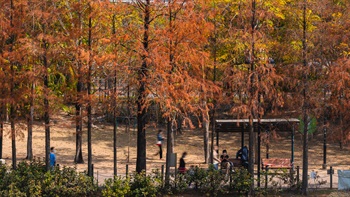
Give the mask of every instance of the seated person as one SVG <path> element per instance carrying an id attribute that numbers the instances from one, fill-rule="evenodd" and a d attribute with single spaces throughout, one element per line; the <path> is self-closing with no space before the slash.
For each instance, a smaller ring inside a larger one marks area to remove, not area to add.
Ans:
<path id="1" fill-rule="evenodd" d="M 236 159 L 240 158 L 241 159 L 242 167 L 243 165 L 246 169 L 248 166 L 248 150 L 247 146 L 242 147 L 239 151 L 237 151 L 236 155 Z"/>
<path id="2" fill-rule="evenodd" d="M 180 165 L 178 169 L 179 173 L 183 174 L 184 173 L 186 172 L 186 164 L 184 158 L 186 157 L 187 153 L 188 152 L 183 152 L 182 157 L 180 159 Z"/>
<path id="3" fill-rule="evenodd" d="M 232 167 L 233 166 L 232 162 L 229 161 L 229 157 L 227 153 L 227 150 L 223 150 L 221 157 L 220 155 L 221 164 L 221 168 L 224 169 L 228 169 Z"/>
<path id="4" fill-rule="evenodd" d="M 228 159 L 229 157 L 227 153 L 227 150 L 223 150 L 222 153 L 222 155 L 220 157 L 221 162 L 228 162 Z"/>

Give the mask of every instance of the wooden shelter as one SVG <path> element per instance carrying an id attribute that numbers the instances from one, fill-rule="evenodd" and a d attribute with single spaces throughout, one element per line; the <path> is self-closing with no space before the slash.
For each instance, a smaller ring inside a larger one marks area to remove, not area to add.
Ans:
<path id="1" fill-rule="evenodd" d="M 268 132 L 272 131 L 281 132 L 290 132 L 291 138 L 291 154 L 290 161 L 292 165 L 292 168 L 294 168 L 293 164 L 294 162 L 294 141 L 295 129 L 298 125 L 300 121 L 295 118 L 290 118 L 286 119 L 280 118 L 282 119 L 253 119 L 254 132 L 258 132 L 258 140 L 257 144 L 258 148 L 257 156 L 258 154 L 257 162 L 258 168 L 258 178 L 260 177 L 261 161 L 261 149 L 260 145 L 261 139 L 260 132 Z M 216 136 L 216 145 L 219 145 L 219 134 L 224 132 L 227 133 L 229 132 L 234 133 L 241 133 L 241 147 L 245 146 L 244 145 L 244 133 L 249 133 L 249 119 L 219 119 L 215 121 L 215 128 L 212 134 L 212 142 L 214 142 L 214 136 Z M 269 154 L 267 153 L 265 158 L 269 158 Z"/>

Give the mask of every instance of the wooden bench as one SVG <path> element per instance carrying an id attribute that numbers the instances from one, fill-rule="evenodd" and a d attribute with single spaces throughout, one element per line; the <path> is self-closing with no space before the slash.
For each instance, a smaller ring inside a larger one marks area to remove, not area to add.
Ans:
<path id="1" fill-rule="evenodd" d="M 229 158 L 231 159 L 228 159 L 230 163 L 231 162 L 233 164 L 233 168 L 238 168 L 242 167 L 242 163 L 240 159 L 233 158 Z M 221 162 L 220 166 L 221 164 L 221 169 L 224 170 L 225 170 L 227 166 L 226 163 L 224 166 Z"/>
<path id="2" fill-rule="evenodd" d="M 239 159 L 233 158 L 228 160 L 231 162 L 232 162 L 234 168 L 242 167 L 242 163 L 241 159 Z"/>
<path id="3" fill-rule="evenodd" d="M 262 169 L 266 169 L 267 165 L 268 167 L 268 169 L 291 169 L 292 167 L 292 162 L 291 164 L 290 159 L 284 158 L 273 158 L 265 159 L 267 158 L 263 159 L 262 160 Z"/>

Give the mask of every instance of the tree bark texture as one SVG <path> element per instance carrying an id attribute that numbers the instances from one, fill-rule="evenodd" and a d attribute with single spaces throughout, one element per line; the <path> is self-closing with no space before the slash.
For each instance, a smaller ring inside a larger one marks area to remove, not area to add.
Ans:
<path id="1" fill-rule="evenodd" d="M 248 170 L 252 177 L 254 176 L 254 128 L 253 119 L 251 119 L 250 122 L 251 122 L 249 126 L 249 152 L 248 161 L 249 165 L 248 166 Z"/>
<path id="2" fill-rule="evenodd" d="M 14 104 L 11 104 L 10 107 L 10 118 L 11 130 L 11 134 L 12 152 L 12 167 L 15 171 L 17 166 L 16 165 L 17 161 L 16 154 L 16 138 L 15 121 L 15 109 Z M 13 88 L 15 87 L 11 87 L 11 93 L 13 93 Z"/>
<path id="3" fill-rule="evenodd" d="M 116 100 L 117 96 L 117 71 L 115 67 L 114 72 L 114 83 L 113 90 L 114 94 L 112 98 L 113 98 L 113 172 L 114 176 L 117 176 L 117 104 Z M 112 23 L 112 34 L 115 35 L 116 33 L 116 29 L 115 20 L 116 16 L 114 15 L 113 14 Z"/>
<path id="4" fill-rule="evenodd" d="M 33 128 L 34 110 L 34 84 L 32 84 L 31 91 L 30 111 L 29 114 L 28 121 L 27 126 L 28 124 L 28 131 L 27 129 L 28 134 L 27 139 L 27 154 L 26 159 L 31 160 L 32 160 L 33 156 L 32 141 L 32 132 Z"/>
<path id="5" fill-rule="evenodd" d="M 49 171 L 50 169 L 50 114 L 49 95 L 49 88 L 48 69 L 48 64 L 46 56 L 46 48 L 45 51 L 43 58 L 43 63 L 46 70 L 44 77 L 44 108 L 45 112 L 44 112 L 45 132 L 45 158 L 46 170 Z"/>
<path id="6" fill-rule="evenodd" d="M 88 40 L 89 50 L 89 57 L 88 74 L 88 78 L 87 91 L 88 97 L 87 114 L 88 118 L 87 129 L 88 157 L 88 175 L 92 177 L 93 176 L 92 161 L 92 145 L 91 141 L 92 119 L 92 115 L 91 96 L 91 79 L 92 67 L 91 54 L 92 50 L 91 45 L 92 33 L 91 28 L 92 30 L 92 20 L 90 16 L 89 18 L 89 36 Z"/>
<path id="7" fill-rule="evenodd" d="M 117 125 L 116 104 L 117 84 L 117 77 L 116 70 L 114 74 L 115 76 L 114 92 L 113 103 L 113 170 L 114 176 L 117 176 Z"/>
<path id="8" fill-rule="evenodd" d="M 0 159 L 2 159 L 3 145 L 3 122 L 4 121 L 0 120 Z"/>
<path id="9" fill-rule="evenodd" d="M 251 44 L 250 65 L 250 70 L 251 72 L 249 92 L 250 92 L 250 104 L 249 127 L 249 147 L 248 166 L 248 170 L 252 178 L 254 178 L 254 128 L 254 124 L 253 120 L 255 117 L 254 105 L 255 93 L 256 89 L 254 88 L 255 78 L 254 72 L 255 70 L 255 29 L 256 21 L 255 23 L 256 17 L 256 1 L 252 0 L 252 10 L 251 31 Z M 254 193 L 254 182 L 253 180 L 250 186 L 250 192 L 249 192 L 252 196 Z"/>
<path id="10" fill-rule="evenodd" d="M 203 131 L 204 153 L 204 159 L 206 164 L 209 163 L 210 154 L 209 147 L 210 149 L 209 142 L 209 125 L 210 121 L 208 112 L 204 112 L 206 113 L 203 113 Z"/>
<path id="11" fill-rule="evenodd" d="M 147 72 L 148 65 L 147 58 L 147 54 L 141 54 L 142 64 L 138 74 L 139 87 L 138 91 L 137 106 L 137 125 L 138 123 L 137 130 L 137 154 L 136 171 L 139 173 L 146 169 L 146 136 L 145 132 L 146 114 L 145 100 L 146 98 L 146 81 L 148 73 Z M 139 3 L 142 4 L 142 8 L 144 12 L 143 29 L 143 39 L 142 41 L 144 53 L 147 53 L 149 49 L 149 35 L 150 13 L 150 0 L 145 0 L 147 1 Z"/>
<path id="12" fill-rule="evenodd" d="M 137 102 L 138 109 L 137 120 L 137 156 L 136 171 L 139 173 L 146 169 L 146 144 L 145 125 L 146 110 L 142 107 L 143 105 L 143 101 L 141 100 Z M 139 91 L 144 92 L 144 89 L 139 89 Z"/>
<path id="13" fill-rule="evenodd" d="M 77 163 L 84 163 L 82 152 L 82 111 L 79 97 L 81 94 L 83 85 L 81 81 L 81 76 L 78 77 L 77 90 L 77 97 L 75 106 L 76 110 L 76 152 L 74 162 Z M 79 67 L 81 66 L 80 64 Z M 80 68 L 79 70 L 81 70 Z"/>
<path id="14" fill-rule="evenodd" d="M 303 133 L 303 159 L 302 180 L 302 193 L 303 195 L 307 195 L 308 191 L 308 120 L 309 122 L 308 112 L 309 102 L 307 97 L 308 89 L 308 74 L 306 73 L 307 67 L 307 61 L 306 52 L 307 48 L 306 39 L 306 5 L 307 1 L 305 0 L 304 0 L 303 7 L 303 31 L 302 46 L 303 44 L 302 54 L 304 71 L 303 76 L 303 102 L 302 111 L 304 124 Z"/>
<path id="15" fill-rule="evenodd" d="M 167 125 L 167 140 L 166 163 L 166 170 L 165 185 L 168 186 L 169 186 L 170 182 L 170 162 L 171 158 L 170 158 L 173 153 L 174 144 L 173 143 L 173 137 L 172 122 L 171 118 L 168 118 Z"/>
<path id="16" fill-rule="evenodd" d="M 4 104 L 2 104 L 4 103 L 0 104 L 0 159 L 2 159 L 3 147 L 3 136 L 4 120 Z"/>

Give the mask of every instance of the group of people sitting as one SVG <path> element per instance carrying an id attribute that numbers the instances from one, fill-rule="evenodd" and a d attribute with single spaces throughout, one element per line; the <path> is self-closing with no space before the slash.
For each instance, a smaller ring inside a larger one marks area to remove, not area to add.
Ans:
<path id="1" fill-rule="evenodd" d="M 222 155 L 220 157 L 220 162 L 221 168 L 222 170 L 226 170 L 227 175 L 229 171 L 231 171 L 235 164 L 229 159 L 229 155 L 227 154 L 227 150 L 223 150 L 222 153 Z M 237 160 L 239 159 L 241 163 L 239 164 L 242 166 L 246 168 L 248 167 L 248 150 L 246 146 L 245 146 L 238 150 L 236 154 L 236 158 Z"/>
<path id="2" fill-rule="evenodd" d="M 213 157 L 213 161 L 214 167 L 217 171 L 218 170 L 218 166 L 220 163 L 221 169 L 225 169 L 227 174 L 234 167 L 234 163 L 231 161 L 227 152 L 227 150 L 223 150 L 221 155 L 219 159 L 218 157 L 218 153 L 217 152 L 218 148 L 216 145 L 214 148 Z M 240 159 L 241 164 L 244 168 L 248 168 L 248 150 L 247 146 L 243 146 L 240 150 L 237 151 L 236 155 L 236 159 Z M 178 170 L 179 173 L 185 173 L 186 171 L 186 165 L 185 160 L 184 160 L 187 155 L 187 152 L 184 152 L 181 157 L 179 161 L 180 163 Z"/>

